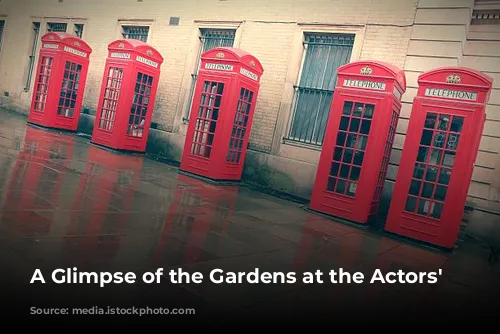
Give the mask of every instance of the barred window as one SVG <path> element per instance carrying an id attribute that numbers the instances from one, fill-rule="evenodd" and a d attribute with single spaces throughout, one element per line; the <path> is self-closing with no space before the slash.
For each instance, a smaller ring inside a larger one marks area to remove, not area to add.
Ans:
<path id="1" fill-rule="evenodd" d="M 232 29 L 200 29 L 201 34 L 200 38 L 201 46 L 198 53 L 195 67 L 194 71 L 191 75 L 192 79 L 189 98 L 189 104 L 184 114 L 183 121 L 189 121 L 190 110 L 192 105 L 192 101 L 197 79 L 199 67 L 201 59 L 201 54 L 207 51 L 216 47 L 233 47 L 234 43 L 236 30 Z"/>
<path id="2" fill-rule="evenodd" d="M 67 30 L 67 24 L 65 23 L 54 23 L 50 22 L 48 23 L 47 24 L 47 31 L 50 32 L 66 32 Z"/>
<path id="3" fill-rule="evenodd" d="M 330 34 L 308 33 L 305 37 L 304 47 L 305 55 L 298 85 L 294 86 L 295 90 L 292 113 L 288 126 L 288 133 L 284 139 L 318 146 L 322 145 L 324 135 L 337 78 L 336 68 L 349 62 L 351 55 L 355 36 L 351 34 Z"/>
<path id="4" fill-rule="evenodd" d="M 149 31 L 149 27 L 147 26 L 122 26 L 122 34 L 123 38 L 128 39 L 134 39 L 139 40 L 145 42 L 147 42 Z"/>

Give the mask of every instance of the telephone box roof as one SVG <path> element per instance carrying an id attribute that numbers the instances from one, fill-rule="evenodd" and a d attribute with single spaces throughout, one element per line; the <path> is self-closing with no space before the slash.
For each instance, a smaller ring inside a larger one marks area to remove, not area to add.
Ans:
<path id="1" fill-rule="evenodd" d="M 256 57 L 249 53 L 243 50 L 238 48 L 228 47 L 217 47 L 204 52 L 201 56 L 202 59 L 218 59 L 217 55 L 221 52 L 228 53 L 232 55 L 237 61 L 255 68 L 261 75 L 264 71 L 262 65 Z"/>
<path id="2" fill-rule="evenodd" d="M 78 48 L 88 53 L 92 53 L 92 48 L 84 41 L 80 38 L 74 35 L 62 32 L 50 32 L 41 37 L 42 42 L 57 42 L 65 44 L 69 46 Z"/>

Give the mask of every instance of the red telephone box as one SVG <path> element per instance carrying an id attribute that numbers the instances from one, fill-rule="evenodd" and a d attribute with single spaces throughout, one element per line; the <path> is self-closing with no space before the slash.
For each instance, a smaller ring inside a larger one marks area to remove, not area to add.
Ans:
<path id="1" fill-rule="evenodd" d="M 82 101 L 86 82 L 90 55 L 93 50 L 85 42 L 76 36 L 60 32 L 50 32 L 42 37 L 42 44 L 40 52 L 28 122 L 46 127 L 73 131 L 77 130 Z"/>
<path id="2" fill-rule="evenodd" d="M 390 64 L 372 61 L 358 61 L 339 67 L 337 72 L 338 78 L 326 131 L 310 204 L 310 209 L 364 224 L 377 214 L 384 183 L 401 106 L 401 97 L 407 88 L 404 72 Z"/>
<path id="3" fill-rule="evenodd" d="M 177 235 L 181 232 L 185 232 L 187 236 L 185 240 L 185 252 L 182 256 L 181 263 L 185 264 L 212 259 L 212 255 L 202 249 L 206 243 L 213 244 L 207 240 L 210 232 L 215 230 L 224 232 L 227 223 L 233 212 L 239 189 L 235 186 L 227 186 L 222 189 L 215 189 L 211 186 L 198 180 L 179 175 L 177 179 L 183 183 L 189 183 L 188 189 L 181 188 L 177 188 L 174 193 L 174 199 L 170 207 L 158 244 L 155 249 L 155 260 L 158 265 L 164 264 L 165 253 L 172 254 L 170 246 L 172 233 Z M 217 246 L 223 247 L 222 240 Z M 222 235 L 219 231 L 217 234 L 212 234 L 218 236 Z"/>
<path id="4" fill-rule="evenodd" d="M 106 63 L 91 142 L 97 144 L 117 150 L 140 152 L 145 152 L 158 84 L 160 73 L 160 69 L 163 59 L 159 52 L 149 45 L 139 40 L 117 40 L 108 45 L 108 57 Z"/>
<path id="5" fill-rule="evenodd" d="M 180 168 L 183 171 L 220 181 L 225 180 L 240 181 L 242 173 L 252 122 L 255 105 L 260 85 L 260 78 L 263 72 L 263 68 L 258 59 L 241 49 L 223 47 L 212 49 L 201 55 L 201 65 L 197 82 Z"/>
<path id="6" fill-rule="evenodd" d="M 11 175 L 8 187 L 5 191 L 6 198 L 3 207 L 3 216 L 0 220 L 0 234 L 24 236 L 33 234 L 42 235 L 49 233 L 52 220 L 53 210 L 59 201 L 60 191 L 65 175 L 64 169 L 68 167 L 73 155 L 74 137 L 62 134 L 56 134 L 27 126 L 24 141 L 24 146 L 16 160 L 16 164 Z M 33 210 L 47 210 L 43 213 L 34 213 Z M 56 159 L 60 159 L 59 163 Z"/>
<path id="7" fill-rule="evenodd" d="M 436 69 L 420 75 L 418 79 L 419 87 L 417 95 L 414 100 L 411 116 L 385 228 L 387 231 L 446 248 L 452 248 L 457 238 L 469 187 L 485 121 L 485 105 L 488 100 L 492 85 L 492 79 L 481 73 L 470 69 L 453 67 Z"/>

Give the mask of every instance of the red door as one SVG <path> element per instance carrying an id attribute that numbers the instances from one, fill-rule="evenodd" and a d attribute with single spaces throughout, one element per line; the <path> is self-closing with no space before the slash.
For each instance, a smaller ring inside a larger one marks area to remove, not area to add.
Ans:
<path id="1" fill-rule="evenodd" d="M 229 137 L 229 142 L 226 160 L 227 164 L 225 170 L 224 177 L 237 175 L 238 177 L 241 175 L 243 168 L 246 154 L 246 150 L 251 130 L 256 99 L 256 94 L 255 93 L 258 89 L 258 87 L 248 85 L 243 83 L 239 89 L 239 98 L 237 102 L 235 115 L 232 124 L 232 130 Z"/>
<path id="2" fill-rule="evenodd" d="M 327 135 L 335 137 L 325 138 L 324 143 L 335 143 L 322 149 L 321 161 L 328 160 L 329 164 L 319 163 L 324 168 L 329 168 L 328 172 L 317 170 L 319 179 L 316 186 L 325 190 L 322 192 L 313 192 L 313 196 L 321 196 L 321 200 L 312 198 L 311 203 L 312 209 L 338 216 L 347 217 L 355 221 L 364 221 L 364 216 L 368 216 L 370 205 L 373 198 L 373 193 L 367 192 L 362 189 L 358 188 L 358 184 L 364 184 L 369 189 L 376 189 L 368 185 L 377 181 L 370 175 L 374 173 L 364 173 L 363 168 L 370 168 L 370 161 L 379 159 L 375 156 L 375 152 L 371 152 L 370 147 L 376 147 L 381 140 L 385 141 L 387 137 L 381 138 L 369 134 L 375 133 L 377 126 L 385 123 L 385 116 L 377 115 L 377 113 L 384 112 L 381 107 L 381 99 L 364 97 L 362 102 L 357 102 L 361 99 L 354 96 L 341 94 L 337 97 L 334 103 L 338 103 L 343 107 L 333 109 L 341 109 L 342 113 L 333 114 L 328 123 L 328 128 L 334 128 L 338 131 L 329 131 Z"/>
<path id="3" fill-rule="evenodd" d="M 86 68 L 81 64 L 70 58 L 65 60 L 63 79 L 60 88 L 60 94 L 57 109 L 57 115 L 55 121 L 55 125 L 62 128 L 71 129 L 76 129 L 78 125 L 78 118 L 80 114 L 79 105 L 80 107 L 83 96 L 80 90 L 84 84 L 81 79 L 85 80 L 86 76 Z"/>
<path id="4" fill-rule="evenodd" d="M 185 167 L 187 171 L 199 172 L 202 171 L 206 174 L 209 170 L 210 161 L 223 161 L 226 159 L 217 159 L 217 154 L 221 154 L 225 151 L 225 147 L 220 147 L 216 150 L 216 143 L 219 139 L 220 135 L 216 135 L 217 131 L 220 132 L 224 119 L 229 113 L 230 108 L 228 99 L 231 94 L 228 78 L 224 78 L 206 75 L 198 79 L 203 80 L 203 84 L 199 85 L 194 97 L 196 103 L 197 109 L 193 109 L 188 129 L 188 135 L 186 139 L 190 142 L 186 147 L 183 154 L 187 157 Z"/>
<path id="5" fill-rule="evenodd" d="M 407 143 L 401 159 L 402 163 L 409 161 L 416 162 L 412 168 L 400 168 L 401 175 L 397 177 L 401 182 L 396 182 L 389 215 L 403 213 L 397 221 L 389 222 L 386 228 L 389 232 L 400 233 L 424 241 L 452 246 L 456 239 L 457 227 L 447 222 L 460 220 L 463 212 L 460 206 L 465 200 L 466 192 L 463 188 L 468 186 L 471 169 L 469 156 L 475 147 L 476 130 L 471 127 L 473 123 L 473 108 L 468 109 L 461 105 L 456 104 L 456 108 L 425 103 L 416 98 L 414 109 L 422 111 L 412 114 L 412 121 L 418 124 L 410 125 L 406 140 L 417 139 Z M 463 180 L 467 178 L 466 185 Z"/>

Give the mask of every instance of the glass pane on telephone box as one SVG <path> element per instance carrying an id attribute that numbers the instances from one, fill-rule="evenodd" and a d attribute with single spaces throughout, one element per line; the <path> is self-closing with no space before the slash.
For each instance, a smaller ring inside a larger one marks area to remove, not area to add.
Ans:
<path id="1" fill-rule="evenodd" d="M 212 81 L 205 81 L 202 88 L 196 121 L 195 128 L 191 150 L 191 154 L 209 158 L 212 150 L 212 147 L 218 120 L 224 88 L 224 83 Z"/>
<path id="2" fill-rule="evenodd" d="M 44 112 L 47 99 L 48 90 L 50 78 L 52 67 L 53 58 L 48 56 L 43 56 L 40 63 L 40 67 L 38 75 L 36 79 L 36 92 L 34 106 L 34 110 L 40 112 Z"/>
<path id="3" fill-rule="evenodd" d="M 116 110 L 121 87 L 122 85 L 123 69 L 118 67 L 111 67 L 108 71 L 107 78 L 105 82 L 106 85 L 102 102 L 102 108 L 101 117 L 99 121 L 99 129 L 108 131 L 112 131 L 115 120 L 116 114 Z"/>
<path id="4" fill-rule="evenodd" d="M 249 116 L 253 101 L 253 92 L 247 89 L 242 87 L 241 89 L 234 120 L 233 125 L 227 158 L 226 159 L 227 162 L 235 163 L 239 163 L 242 154 L 244 139 L 246 133 Z"/>
<path id="5" fill-rule="evenodd" d="M 427 112 L 424 127 L 422 133 L 416 162 L 405 207 L 405 211 L 432 218 L 440 219 L 448 188 L 450 176 L 453 169 L 455 157 L 465 117 L 435 112 Z"/>
<path id="6" fill-rule="evenodd" d="M 363 163 L 374 111 L 374 105 L 350 101 L 345 101 L 343 108 L 335 146 L 326 190 L 332 192 L 343 195 L 353 197 L 356 195 L 357 187 Z"/>
<path id="7" fill-rule="evenodd" d="M 127 130 L 127 134 L 134 137 L 142 137 L 146 118 L 153 81 L 153 77 L 139 72 L 138 71 L 134 94 Z"/>
<path id="8" fill-rule="evenodd" d="M 75 108 L 78 91 L 79 86 L 80 76 L 82 69 L 82 65 L 78 64 L 68 61 L 66 61 L 63 78 L 60 95 L 59 103 L 57 113 L 62 116 L 67 117 L 73 117 L 74 109 Z"/>

